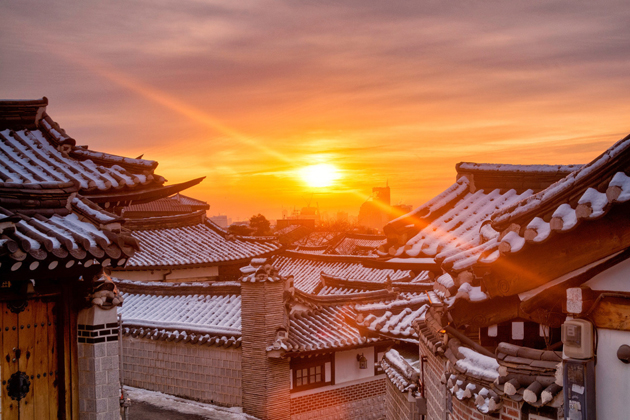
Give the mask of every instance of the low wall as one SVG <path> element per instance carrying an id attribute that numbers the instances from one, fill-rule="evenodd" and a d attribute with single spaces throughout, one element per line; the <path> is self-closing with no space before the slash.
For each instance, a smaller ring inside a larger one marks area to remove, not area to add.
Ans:
<path id="1" fill-rule="evenodd" d="M 151 340 L 126 336 L 123 339 L 123 380 L 126 385 L 224 406 L 242 406 L 241 353 L 241 348 L 225 348 L 203 345 Z"/>
<path id="2" fill-rule="evenodd" d="M 385 418 L 388 420 L 420 420 L 420 416 L 417 412 L 417 408 L 415 400 L 411 401 L 408 400 L 408 393 L 403 393 L 388 379 L 386 382 L 386 387 Z"/>
<path id="3" fill-rule="evenodd" d="M 377 420 L 385 418 L 385 375 L 380 375 L 370 380 L 356 381 L 347 385 L 335 385 L 317 390 L 299 392 L 291 395 L 291 420 Z"/>

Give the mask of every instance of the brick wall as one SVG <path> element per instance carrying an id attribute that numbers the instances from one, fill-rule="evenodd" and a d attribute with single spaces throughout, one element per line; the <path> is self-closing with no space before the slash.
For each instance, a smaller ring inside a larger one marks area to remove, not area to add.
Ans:
<path id="1" fill-rule="evenodd" d="M 295 397 L 291 397 L 291 420 L 309 420 L 313 419 L 330 420 L 367 420 L 384 418 L 385 412 L 385 378 L 381 377 L 377 379 L 352 385 Z"/>
<path id="2" fill-rule="evenodd" d="M 241 365 L 241 349 L 170 342 L 125 336 L 123 340 L 123 379 L 125 384 L 136 387 L 225 406 L 242 406 Z"/>
<path id="3" fill-rule="evenodd" d="M 243 388 L 243 408 L 246 413 L 264 420 L 288 420 L 290 416 L 290 359 L 271 358 L 267 356 L 266 347 L 275 340 L 278 328 L 286 326 L 286 316 L 283 298 L 284 286 L 284 281 L 264 282 L 243 282 L 241 291 L 242 301 L 241 317 L 242 327 L 242 366 Z"/>
<path id="4" fill-rule="evenodd" d="M 433 354 L 421 340 L 419 346 L 420 352 L 420 356 L 426 356 L 427 360 L 425 363 L 424 373 L 425 387 L 425 395 L 427 399 L 427 420 L 443 420 L 447 418 L 445 414 L 446 410 L 446 389 L 445 385 L 441 383 L 441 379 L 444 375 L 445 369 L 445 361 L 433 355 Z"/>
<path id="5" fill-rule="evenodd" d="M 415 400 L 411 402 L 408 399 L 408 393 L 402 393 L 388 378 L 386 381 L 385 418 L 388 420 L 420 420 L 420 416 L 417 412 Z"/>

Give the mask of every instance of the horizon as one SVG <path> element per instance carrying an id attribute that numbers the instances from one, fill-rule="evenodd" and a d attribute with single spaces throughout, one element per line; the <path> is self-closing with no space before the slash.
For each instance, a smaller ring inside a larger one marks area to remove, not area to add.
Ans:
<path id="1" fill-rule="evenodd" d="M 126 6 L 88 2 L 76 4 L 30 1 L 1 5 L 0 50 L 0 93 L 7 99 L 49 98 L 48 113 L 78 142 L 98 151 L 159 161 L 157 172 L 173 184 L 206 175 L 207 179 L 183 193 L 210 203 L 209 215 L 224 214 L 238 221 L 260 213 L 273 220 L 282 218 L 282 209 L 302 208 L 309 202 L 332 215 L 340 211 L 355 215 L 374 187 L 391 186 L 392 204 L 420 205 L 455 182 L 457 161 L 521 164 L 586 164 L 630 131 L 625 117 L 630 109 L 624 98 L 630 86 L 628 8 L 619 1 L 594 4 L 557 2 L 535 3 L 397 4 L 264 1 L 227 4 L 221 2 L 167 1 L 134 3 Z M 305 167 L 330 164 L 329 172 L 305 175 Z M 324 185 L 315 181 L 322 176 L 331 177 Z"/>

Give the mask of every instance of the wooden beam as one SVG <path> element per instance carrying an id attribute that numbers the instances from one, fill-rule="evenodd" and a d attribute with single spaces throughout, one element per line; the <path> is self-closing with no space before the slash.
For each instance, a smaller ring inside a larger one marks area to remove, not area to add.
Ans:
<path id="1" fill-rule="evenodd" d="M 456 301 L 449 311 L 455 325 L 459 326 L 466 325 L 479 328 L 512 320 L 519 317 L 528 319 L 530 317 L 526 314 L 522 314 L 520 310 L 518 296 L 511 296 L 509 297 L 500 297 L 478 302 L 471 302 L 460 299 Z"/>
<path id="2" fill-rule="evenodd" d="M 616 204 L 607 215 L 601 219 L 592 221 L 583 221 L 571 232 L 555 233 L 547 242 L 540 244 L 528 244 L 519 252 L 503 256 L 488 266 L 492 271 L 482 279 L 488 294 L 492 297 L 515 295 L 538 287 L 578 268 L 630 247 L 630 220 L 627 216 L 630 207 L 630 203 Z"/>
<path id="3" fill-rule="evenodd" d="M 601 292 L 596 300 L 587 316 L 598 328 L 610 329 L 615 330 L 630 331 L 630 293 L 606 292 Z"/>

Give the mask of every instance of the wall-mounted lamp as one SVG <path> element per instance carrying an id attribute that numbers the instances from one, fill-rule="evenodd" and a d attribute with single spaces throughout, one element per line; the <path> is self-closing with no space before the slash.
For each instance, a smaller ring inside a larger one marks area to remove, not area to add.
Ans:
<path id="1" fill-rule="evenodd" d="M 357 360 L 359 363 L 359 368 L 362 369 L 367 369 L 367 360 L 364 355 L 365 354 L 357 354 Z"/>

